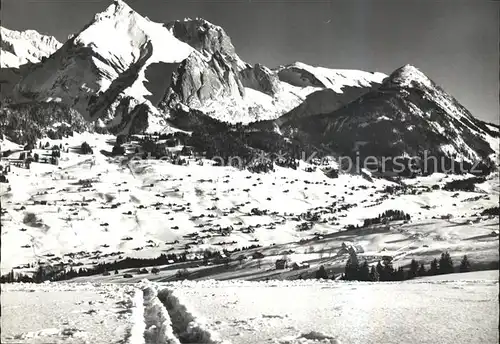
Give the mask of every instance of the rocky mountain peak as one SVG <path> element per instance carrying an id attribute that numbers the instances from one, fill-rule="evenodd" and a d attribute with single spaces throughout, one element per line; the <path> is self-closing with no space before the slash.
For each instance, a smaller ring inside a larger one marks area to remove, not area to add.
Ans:
<path id="1" fill-rule="evenodd" d="M 116 18 L 124 16 L 128 16 L 128 15 L 136 12 L 132 10 L 132 8 L 127 5 L 124 1 L 120 0 L 114 0 L 112 4 L 102 12 L 96 14 L 95 17 L 95 21 L 102 20 L 100 19 L 106 18 L 110 18 L 112 17 Z"/>
<path id="2" fill-rule="evenodd" d="M 106 9 L 97 15 L 81 30 L 73 37 L 47 61 L 38 65 L 18 83 L 16 88 L 18 95 L 33 98 L 38 101 L 57 99 L 73 107 L 89 120 L 104 118 L 112 119 L 115 115 L 117 104 L 128 103 L 130 112 L 137 104 L 144 104 L 155 113 L 154 105 L 149 102 L 161 97 L 155 93 L 164 93 L 163 85 L 159 86 L 161 90 L 156 90 L 155 86 L 145 82 L 148 76 L 160 73 L 155 67 L 164 66 L 168 70 L 175 69 L 176 65 L 186 59 L 194 51 L 191 47 L 175 38 L 163 24 L 153 22 L 133 10 L 122 1 L 115 1 Z"/>
<path id="3" fill-rule="evenodd" d="M 200 52 L 205 52 L 212 54 L 216 52 L 231 56 L 235 55 L 235 49 L 229 37 L 222 28 L 213 24 L 202 18 L 193 19 L 187 18 L 182 21 L 176 21 L 166 24 L 176 38 L 188 44 Z"/>
<path id="4" fill-rule="evenodd" d="M 258 91 L 271 96 L 275 95 L 280 89 L 278 76 L 268 68 L 261 64 L 257 63 L 253 67 L 249 65 L 244 69 L 240 71 L 239 75 L 241 80 L 244 87 L 247 87 Z"/>
<path id="5" fill-rule="evenodd" d="M 231 61 L 236 63 L 239 69 L 246 67 L 235 52 L 235 49 L 229 36 L 222 27 L 213 24 L 202 18 L 187 18 L 181 21 L 175 21 L 167 24 L 167 27 L 177 39 L 189 45 L 201 53 L 206 56 L 210 56 L 219 52 L 224 57 Z"/>
<path id="6" fill-rule="evenodd" d="M 412 87 L 416 85 L 424 86 L 428 87 L 432 87 L 432 81 L 423 73 L 419 69 L 412 65 L 407 64 L 397 69 L 389 76 L 388 81 L 389 83 L 398 85 L 401 87 Z"/>

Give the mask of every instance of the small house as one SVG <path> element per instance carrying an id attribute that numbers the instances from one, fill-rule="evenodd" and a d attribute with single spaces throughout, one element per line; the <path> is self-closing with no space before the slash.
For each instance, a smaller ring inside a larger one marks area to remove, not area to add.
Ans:
<path id="1" fill-rule="evenodd" d="M 292 269 L 295 270 L 305 269 L 310 267 L 310 264 L 305 262 L 300 262 L 298 263 L 296 262 L 292 264 Z"/>
<path id="2" fill-rule="evenodd" d="M 265 257 L 264 254 L 263 254 L 260 252 L 256 252 L 252 254 L 252 259 L 261 259 Z"/>
<path id="3" fill-rule="evenodd" d="M 276 269 L 278 270 L 282 270 L 288 268 L 288 260 L 284 259 L 278 259 L 275 263 Z"/>

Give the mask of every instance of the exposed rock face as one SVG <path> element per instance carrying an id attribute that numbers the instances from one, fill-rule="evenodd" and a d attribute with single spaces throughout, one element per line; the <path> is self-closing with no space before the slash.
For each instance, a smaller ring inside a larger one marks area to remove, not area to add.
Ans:
<path id="1" fill-rule="evenodd" d="M 199 109 L 208 104 L 221 98 L 232 98 L 241 99 L 245 93 L 242 85 L 230 63 L 218 52 L 216 52 L 207 60 L 197 53 L 191 54 L 180 66 L 172 78 L 172 85 L 163 104 L 171 108 L 181 103 L 195 109 Z"/>
<path id="2" fill-rule="evenodd" d="M 167 26 L 175 37 L 181 41 L 188 44 L 196 50 L 206 56 L 210 56 L 216 53 L 219 53 L 230 62 L 238 64 L 241 64 L 241 61 L 235 52 L 235 49 L 230 38 L 222 28 L 211 23 L 201 18 L 193 19 L 186 19 L 183 21 L 177 21 L 167 24 Z"/>
<path id="3" fill-rule="evenodd" d="M 179 68 L 174 75 L 172 85 L 160 105 L 161 109 L 170 113 L 178 103 L 196 110 L 202 111 L 217 119 L 233 123 L 238 122 L 246 123 L 263 119 L 276 118 L 297 106 L 312 92 L 323 89 L 331 89 L 337 95 L 335 104 L 344 104 L 354 99 L 353 93 L 360 95 L 375 82 L 383 79 L 386 75 L 355 71 L 332 70 L 298 63 L 280 68 L 277 72 L 258 64 L 251 66 L 243 62 L 236 53 L 230 39 L 223 29 L 202 19 L 187 20 L 174 22 L 167 25 L 175 37 L 188 44 L 196 50 Z M 343 93 L 343 88 L 350 86 L 357 88 L 355 92 Z M 299 82 L 294 79 L 301 79 L 301 75 L 307 75 L 310 81 Z M 330 105 L 329 110 L 334 110 Z"/>
<path id="4" fill-rule="evenodd" d="M 181 64 L 173 76 L 171 86 L 160 105 L 161 109 L 168 111 L 175 108 L 180 103 L 196 110 L 213 109 L 213 116 L 222 120 L 230 120 L 242 115 L 237 113 L 233 116 L 224 111 L 224 106 L 218 108 L 215 103 L 219 101 L 234 104 L 242 103 L 245 91 L 238 73 L 239 68 L 244 65 L 237 55 L 229 37 L 223 29 L 203 19 L 187 19 L 183 21 L 176 21 L 167 25 L 175 37 L 188 44 L 196 50 Z"/>
<path id="5" fill-rule="evenodd" d="M 256 90 L 268 95 L 273 96 L 280 90 L 279 81 L 278 77 L 268 68 L 260 64 L 256 64 L 254 67 L 248 66 L 239 73 L 243 86 Z"/>

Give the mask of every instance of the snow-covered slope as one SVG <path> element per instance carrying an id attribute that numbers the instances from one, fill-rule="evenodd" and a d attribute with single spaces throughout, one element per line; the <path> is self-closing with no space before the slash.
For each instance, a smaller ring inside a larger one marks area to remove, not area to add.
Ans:
<path id="1" fill-rule="evenodd" d="M 258 120 L 272 119 L 280 117 L 279 122 L 293 118 L 308 116 L 314 114 L 331 112 L 351 102 L 381 84 L 386 75 L 382 73 L 373 73 L 356 70 L 331 69 L 312 66 L 299 62 L 286 66 L 282 66 L 273 71 L 257 65 L 250 69 L 254 72 L 249 74 L 249 88 L 271 95 L 271 97 L 256 97 L 255 93 L 250 93 L 249 98 L 256 108 L 262 108 L 262 113 L 272 115 L 260 116 Z M 286 113 L 284 117 L 279 116 Z"/>
<path id="2" fill-rule="evenodd" d="M 49 56 L 63 45 L 55 38 L 51 36 L 43 35 L 34 30 L 18 31 L 8 29 L 0 26 L 0 33 L 1 37 L 0 46 L 0 68 L 17 68 L 23 64 L 32 63 L 36 63 Z"/>
<path id="3" fill-rule="evenodd" d="M 387 76 L 382 73 L 373 73 L 356 70 L 329 69 L 325 68 L 312 66 L 299 62 L 290 65 L 281 67 L 276 71 L 283 89 L 293 92 L 290 88 L 297 90 L 304 100 L 297 103 L 286 115 L 279 118 L 276 122 L 279 126 L 291 120 L 314 115 L 332 112 L 353 101 L 373 89 L 378 87 Z"/>
<path id="4" fill-rule="evenodd" d="M 311 66 L 301 62 L 296 62 L 293 64 L 278 68 L 278 75 L 280 80 L 295 86 L 304 87 L 309 87 L 328 88 L 333 90 L 337 93 L 342 93 L 342 88 L 346 86 L 357 87 L 371 87 L 373 83 L 380 83 L 388 76 L 379 72 L 373 73 L 356 70 L 331 69 L 320 67 Z"/>
<path id="5" fill-rule="evenodd" d="M 345 238 L 357 238 L 367 250 L 377 252 L 384 247 L 394 249 L 414 243 L 416 253 L 432 257 L 437 250 L 448 248 L 469 254 L 472 260 L 488 259 L 493 255 L 498 256 L 498 238 L 468 240 L 475 236 L 491 233 L 494 223 L 490 220 L 470 226 L 460 216 L 472 217 L 487 208 L 498 206 L 498 175 L 494 175 L 474 192 L 456 192 L 431 189 L 435 185 L 441 187 L 454 178 L 466 178 L 471 176 L 451 177 L 441 174 L 413 179 L 407 190 L 390 194 L 384 190 L 398 185 L 383 179 L 368 180 L 360 176 L 343 174 L 336 179 L 329 179 L 320 169 L 306 173 L 307 164 L 300 164 L 297 170 L 277 167 L 273 173 L 256 174 L 230 167 L 215 167 L 211 161 L 203 160 L 203 167 L 193 158 L 186 158 L 189 165 L 181 166 L 162 160 L 128 160 L 124 157 L 108 157 L 115 140 L 111 135 L 78 134 L 61 140 L 42 140 L 40 144 L 63 145 L 58 166 L 42 163 L 32 163 L 30 169 L 15 167 L 20 151 L 2 159 L 2 166 L 11 163 L 11 171 L 6 176 L 10 183 L 0 183 L 2 234 L 2 275 L 20 264 L 36 264 L 41 261 L 51 264 L 61 260 L 70 266 L 78 263 L 89 264 L 131 257 L 156 257 L 165 251 L 179 253 L 189 251 L 194 255 L 202 249 L 218 250 L 246 247 L 256 243 L 271 249 L 266 255 L 279 255 L 291 242 L 299 254 L 312 246 L 319 250 L 332 246 L 334 253 Z M 382 233 L 378 240 L 371 231 L 344 231 L 347 225 L 363 225 L 364 219 L 376 217 L 388 209 L 400 209 L 411 215 L 413 223 L 403 226 L 404 233 L 398 232 L 399 228 Z M 446 221 L 430 223 L 432 217 L 439 217 L 452 214 L 458 222 L 441 230 Z M 308 220 L 308 211 L 319 216 L 307 231 L 299 226 Z M 85 141 L 90 144 L 94 152 L 90 155 L 81 155 L 80 146 Z M 51 156 L 51 150 L 33 149 L 41 160 Z M 141 147 L 137 142 L 124 144 L 130 154 Z M 316 235 L 338 234 L 323 242 L 315 240 Z M 418 232 L 426 235 L 419 241 L 410 236 Z M 182 147 L 172 147 L 172 152 L 179 152 Z M 341 257 L 337 257 L 336 264 L 343 265 Z M 1 147 L 16 149 L 7 143 Z"/>

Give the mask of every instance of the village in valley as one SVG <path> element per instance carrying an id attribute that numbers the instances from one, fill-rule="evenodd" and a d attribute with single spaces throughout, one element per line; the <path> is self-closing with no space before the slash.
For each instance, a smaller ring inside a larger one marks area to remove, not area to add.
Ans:
<path id="1" fill-rule="evenodd" d="M 300 165 L 293 174 L 286 173 L 289 169 L 276 166 L 272 175 L 253 173 L 233 167 L 219 167 L 216 162 L 196 154 L 173 135 L 150 135 L 113 138 L 96 134 L 42 142 L 2 152 L 3 176 L 22 182 L 15 189 L 3 182 L 4 190 L 14 196 L 2 201 L 3 242 L 9 241 L 9 233 L 22 232 L 14 237 L 20 247 L 1 251 L 18 263 L 1 273 L 9 278 L 29 279 L 39 274 L 53 280 L 99 275 L 114 280 L 120 277 L 140 279 L 146 272 L 157 279 L 242 278 L 248 274 L 253 279 L 290 279 L 314 277 L 321 267 L 328 278 L 343 278 L 346 261 L 355 259 L 374 268 L 383 261 L 391 269 L 408 268 L 413 259 L 429 265 L 435 257 L 436 248 L 452 252 L 455 261 L 460 261 L 471 245 L 485 248 L 479 256 L 468 254 L 470 261 L 481 259 L 479 266 L 491 267 L 496 258 L 495 200 L 489 193 L 462 191 L 468 190 L 467 177 L 449 179 L 447 175 L 414 178 L 410 183 L 397 183 L 364 175 L 344 175 L 332 178 L 323 173 L 320 160 Z M 478 239 L 467 242 L 468 226 L 478 226 Z M 437 202 L 429 196 L 437 192 L 451 203 Z M 92 240 L 82 245 L 67 245 L 82 237 Z M 483 181 L 483 188 L 495 187 L 493 178 Z M 400 200 L 405 200 L 406 207 L 399 209 Z M 30 194 L 15 196 L 26 189 Z M 145 235 L 134 234 L 140 228 Z M 280 207 L 286 198 L 287 208 Z M 449 234 L 439 233 L 448 227 Z M 52 246 L 61 247 L 54 253 Z M 20 197 L 30 197 L 19 203 Z"/>

